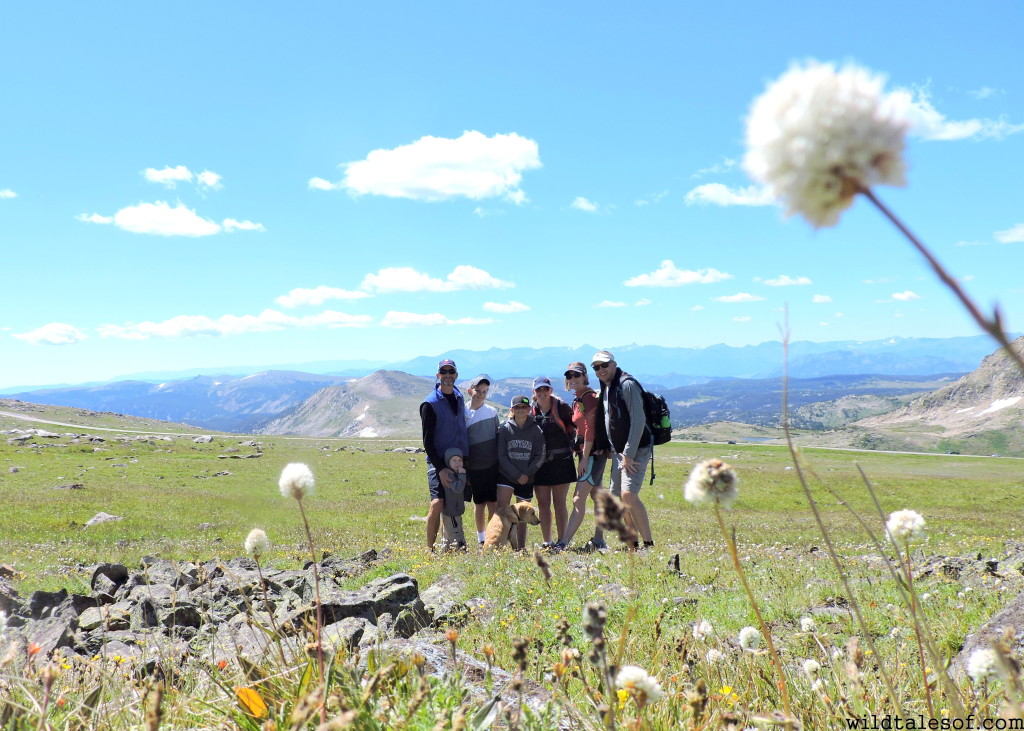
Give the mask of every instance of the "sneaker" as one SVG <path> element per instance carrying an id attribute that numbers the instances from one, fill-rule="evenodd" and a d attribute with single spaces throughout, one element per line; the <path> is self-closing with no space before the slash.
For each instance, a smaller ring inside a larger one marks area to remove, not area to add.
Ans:
<path id="1" fill-rule="evenodd" d="M 604 550 L 608 548 L 606 541 L 602 538 L 595 538 L 590 538 L 589 544 L 595 550 Z"/>
<path id="2" fill-rule="evenodd" d="M 561 541 L 557 541 L 552 548 L 554 553 L 561 553 L 567 549 L 567 545 Z"/>

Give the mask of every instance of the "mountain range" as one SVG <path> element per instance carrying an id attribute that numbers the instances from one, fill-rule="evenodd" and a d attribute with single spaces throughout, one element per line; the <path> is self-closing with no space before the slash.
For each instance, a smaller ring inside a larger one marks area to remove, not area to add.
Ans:
<path id="1" fill-rule="evenodd" d="M 241 365 L 174 372 L 163 371 L 131 374 L 102 383 L 0 388 L 0 394 L 20 396 L 39 391 L 101 386 L 118 381 L 139 381 L 147 383 L 168 383 L 203 376 L 224 382 L 242 376 L 272 371 L 298 372 L 357 379 L 382 368 L 432 378 L 442 357 L 456 360 L 462 376 L 468 378 L 481 372 L 500 378 L 560 374 L 571 360 L 588 362 L 597 348 L 589 344 L 574 348 L 494 348 L 482 351 L 456 349 L 401 361 L 361 360 L 341 360 L 250 366 Z M 891 338 L 879 340 L 818 342 L 798 341 L 789 344 L 789 375 L 800 378 L 814 378 L 822 376 L 880 374 L 914 376 L 969 372 L 994 348 L 988 335 L 947 338 Z M 767 342 L 756 345 L 735 347 L 721 344 L 698 348 L 627 345 L 610 348 L 624 368 L 642 380 L 667 388 L 705 382 L 713 378 L 771 378 L 783 375 L 783 343 Z"/>
<path id="2" fill-rule="evenodd" d="M 38 390 L 12 395 L 27 402 L 115 412 L 232 432 L 324 436 L 414 438 L 419 435 L 418 404 L 433 386 L 437 359 L 424 356 L 405 363 L 407 370 L 380 369 L 362 377 L 273 370 L 244 375 L 209 375 L 152 383 L 141 380 Z M 797 371 L 788 381 L 791 425 L 812 430 L 838 429 L 857 421 L 860 436 L 891 443 L 902 422 L 936 431 L 920 413 L 931 411 L 933 403 L 903 413 L 921 393 L 941 393 L 992 351 L 989 340 L 973 338 L 887 340 L 862 343 L 801 343 L 790 348 L 790 359 Z M 649 390 L 661 392 L 671 404 L 674 427 L 686 427 L 713 422 L 742 422 L 767 428 L 780 424 L 783 381 L 775 371 L 781 368 L 781 343 L 744 347 L 715 346 L 701 350 L 635 346 L 616 349 L 619 363 L 636 374 Z M 589 361 L 593 350 L 588 346 L 580 349 L 516 349 L 446 352 L 459 363 L 461 384 L 482 370 L 492 375 L 491 401 L 503 408 L 512 394 L 530 394 L 533 373 L 551 374 L 558 395 L 562 395 L 560 372 L 570 360 Z M 991 403 L 1014 397 L 1012 384 L 997 392 L 981 386 L 996 368 L 990 355 L 981 366 L 982 374 L 951 398 L 964 400 L 963 393 L 992 395 Z M 716 357 L 722 372 L 771 373 L 760 378 L 710 377 L 688 369 L 708 366 Z M 817 371 L 844 368 L 850 372 L 876 365 L 889 367 L 889 373 L 836 373 L 821 376 Z M 968 362 L 982 345 L 986 349 L 976 361 Z M 887 427 L 883 421 L 889 417 L 903 420 Z M 958 421 L 979 426 L 966 415 Z M 975 413 L 985 412 L 987 405 L 977 405 Z"/>

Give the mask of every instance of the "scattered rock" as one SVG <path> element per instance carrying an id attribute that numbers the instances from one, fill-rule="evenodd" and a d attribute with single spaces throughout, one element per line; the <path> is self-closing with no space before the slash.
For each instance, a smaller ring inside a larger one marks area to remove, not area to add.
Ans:
<path id="1" fill-rule="evenodd" d="M 950 671 L 956 676 L 963 676 L 969 657 L 975 650 L 991 647 L 994 642 L 1009 632 L 1011 636 L 1011 649 L 1014 655 L 1019 658 L 1024 654 L 1024 591 L 1015 597 L 986 623 L 966 637 L 963 647 L 950 664 Z"/>
<path id="2" fill-rule="evenodd" d="M 217 472 L 212 475 L 213 477 L 228 476 L 232 476 L 234 473 L 224 470 L 226 471 L 223 471 Z"/>
<path id="3" fill-rule="evenodd" d="M 109 514 L 105 512 L 100 512 L 88 521 L 86 523 L 84 527 L 91 527 L 106 522 L 123 520 L 123 516 L 117 516 Z"/>
<path id="4" fill-rule="evenodd" d="M 57 485 L 52 489 L 63 490 L 80 490 L 85 489 L 84 483 L 66 483 L 68 484 Z"/>
<path id="5" fill-rule="evenodd" d="M 207 435 L 200 436 L 194 437 L 192 441 L 197 444 L 201 444 L 210 443 L 213 441 L 213 436 Z"/>
<path id="6" fill-rule="evenodd" d="M 390 494 L 390 492 L 386 490 L 381 489 L 374 492 L 374 495 L 379 496 L 385 496 Z"/>

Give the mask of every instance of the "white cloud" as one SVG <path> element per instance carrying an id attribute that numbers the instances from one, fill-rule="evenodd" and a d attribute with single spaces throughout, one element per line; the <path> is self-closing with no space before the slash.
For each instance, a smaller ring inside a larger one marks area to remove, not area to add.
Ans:
<path id="1" fill-rule="evenodd" d="M 800 286 L 812 284 L 812 280 L 805 276 L 801 276 L 794 278 L 784 274 L 776 278 L 765 280 L 764 283 L 768 286 L 776 287 L 789 286 Z"/>
<path id="2" fill-rule="evenodd" d="M 370 297 L 369 292 L 346 290 L 322 285 L 314 288 L 294 288 L 288 294 L 277 297 L 274 301 L 286 308 L 309 305 L 317 306 L 328 300 L 352 300 Z"/>
<path id="3" fill-rule="evenodd" d="M 723 296 L 712 298 L 716 301 L 726 303 L 746 303 L 758 301 L 762 301 L 766 298 L 756 295 L 742 292 L 734 295 Z"/>
<path id="4" fill-rule="evenodd" d="M 984 86 L 975 90 L 969 90 L 965 93 L 978 100 L 982 100 L 991 97 L 997 94 L 1002 94 L 1006 91 L 992 87 Z"/>
<path id="5" fill-rule="evenodd" d="M 663 260 L 658 269 L 650 273 L 638 275 L 628 279 L 623 283 L 628 286 L 669 287 L 683 286 L 696 283 L 706 284 L 719 282 L 733 278 L 731 274 L 724 273 L 712 268 L 696 270 L 681 270 L 677 268 L 672 260 Z"/>
<path id="6" fill-rule="evenodd" d="M 652 305 L 652 301 L 648 298 L 642 298 L 633 304 L 637 307 Z"/>
<path id="7" fill-rule="evenodd" d="M 464 290 L 497 289 L 515 287 L 513 283 L 497 279 L 485 271 L 469 265 L 459 265 L 444 280 L 438 279 L 417 271 L 410 267 L 386 268 L 381 269 L 375 274 L 367 274 L 360 285 L 360 289 L 373 292 L 385 293 L 402 292 L 448 292 Z"/>
<path id="8" fill-rule="evenodd" d="M 819 321 L 819 326 L 829 326 L 829 323 L 825 321 L 821 321 L 820 323 Z"/>
<path id="9" fill-rule="evenodd" d="M 1009 229 L 995 232 L 995 237 L 1001 244 L 1017 243 L 1024 242 L 1024 223 L 1019 223 Z"/>
<path id="10" fill-rule="evenodd" d="M 84 214 L 80 214 L 75 217 L 78 221 L 101 224 L 109 224 L 114 222 L 114 218 L 93 213 L 88 215 Z"/>
<path id="11" fill-rule="evenodd" d="M 730 171 L 735 168 L 737 164 L 737 160 L 732 158 L 723 157 L 721 161 L 709 167 L 697 170 L 691 177 L 698 178 L 708 174 L 723 174 Z"/>
<path id="12" fill-rule="evenodd" d="M 522 205 L 529 201 L 525 191 L 517 189 L 509 192 L 503 197 L 516 205 Z"/>
<path id="13" fill-rule="evenodd" d="M 831 303 L 832 299 L 830 296 L 821 294 L 814 294 L 812 300 L 813 303 Z"/>
<path id="14" fill-rule="evenodd" d="M 652 203 L 656 204 L 661 202 L 666 197 L 670 194 L 668 190 L 664 190 L 659 193 L 653 194 L 646 199 L 639 199 L 635 201 L 635 206 L 645 206 Z"/>
<path id="15" fill-rule="evenodd" d="M 521 312 L 530 310 L 530 307 L 518 301 L 510 301 L 506 303 L 486 302 L 482 305 L 485 311 L 504 314 Z"/>
<path id="16" fill-rule="evenodd" d="M 893 293 L 891 296 L 894 300 L 901 301 L 909 301 L 914 300 L 921 299 L 920 295 L 917 294 L 912 291 L 907 290 L 907 291 L 897 293 Z"/>
<path id="17" fill-rule="evenodd" d="M 75 344 L 87 338 L 83 332 L 68 323 L 53 322 L 26 333 L 13 334 L 14 337 L 32 344 L 65 345 Z"/>
<path id="18" fill-rule="evenodd" d="M 328 191 L 344 187 L 341 183 L 336 185 L 325 179 L 318 177 L 314 177 L 308 181 L 308 186 L 310 189 Z"/>
<path id="19" fill-rule="evenodd" d="M 696 312 L 705 309 L 703 305 L 695 305 L 690 308 L 690 310 Z"/>
<path id="20" fill-rule="evenodd" d="M 145 203 L 121 209 L 111 217 L 98 214 L 81 214 L 76 216 L 77 220 L 99 224 L 112 224 L 123 230 L 134 233 L 168 236 L 182 236 L 199 237 L 217 234 L 223 231 L 247 230 L 264 231 L 263 225 L 249 221 L 240 221 L 229 218 L 224 220 L 223 225 L 200 216 L 193 210 L 180 203 L 173 207 L 161 200 L 154 203 Z"/>
<path id="21" fill-rule="evenodd" d="M 579 196 L 574 199 L 570 205 L 571 208 L 587 212 L 597 212 L 599 205 L 593 202 L 584 197 Z"/>
<path id="22" fill-rule="evenodd" d="M 833 315 L 834 318 L 840 318 L 844 317 L 844 313 L 840 312 L 838 312 Z"/>
<path id="23" fill-rule="evenodd" d="M 248 231 L 257 231 L 264 232 L 265 228 L 263 224 L 245 220 L 240 221 L 232 218 L 228 218 L 223 221 L 223 227 L 225 232 L 232 232 L 237 230 Z"/>
<path id="24" fill-rule="evenodd" d="M 1024 130 L 1024 124 L 1013 124 L 1004 118 L 998 120 L 977 118 L 962 120 L 950 120 L 936 109 L 931 99 L 930 89 L 926 86 L 895 88 L 890 97 L 891 103 L 910 120 L 912 133 L 926 140 L 1001 139 Z"/>
<path id="25" fill-rule="evenodd" d="M 169 188 L 175 188 L 178 182 L 192 182 L 194 176 L 192 172 L 185 166 L 180 165 L 173 168 L 169 166 L 159 170 L 152 168 L 148 168 L 144 170 L 144 176 L 147 181 L 162 184 Z"/>
<path id="26" fill-rule="evenodd" d="M 202 315 L 179 315 L 160 322 L 148 321 L 123 325 L 104 324 L 96 329 L 102 337 L 132 340 L 143 340 L 151 338 L 172 338 L 203 335 L 214 336 L 227 336 L 247 333 L 275 331 L 293 327 L 363 327 L 369 325 L 373 318 L 368 315 L 352 315 L 328 310 L 318 314 L 304 317 L 294 317 L 269 308 L 257 315 L 225 315 L 215 319 Z"/>
<path id="27" fill-rule="evenodd" d="M 752 318 L 749 316 L 737 316 L 732 318 L 733 321 L 740 322 L 747 322 L 751 321 Z"/>
<path id="28" fill-rule="evenodd" d="M 697 187 L 688 192 L 684 199 L 687 205 L 706 205 L 711 204 L 721 206 L 764 206 L 771 205 L 776 201 L 767 187 L 750 186 L 733 189 L 721 183 L 709 183 Z"/>
<path id="29" fill-rule="evenodd" d="M 0 189 L 0 200 L 5 199 L 12 199 L 17 197 L 17 193 L 11 189 Z"/>
<path id="30" fill-rule="evenodd" d="M 393 311 L 388 311 L 380 323 L 382 327 L 400 328 L 418 326 L 480 325 L 489 324 L 494 321 L 490 318 L 466 318 L 452 319 L 440 313 L 425 314 Z"/>
<path id="31" fill-rule="evenodd" d="M 441 201 L 461 197 L 477 200 L 504 196 L 513 203 L 520 204 L 527 199 L 519 188 L 524 171 L 541 168 L 537 142 L 514 133 L 487 136 L 477 131 L 467 131 L 455 139 L 426 136 L 410 144 L 390 149 L 375 149 L 363 160 L 344 164 L 344 178 L 334 185 L 319 177 L 309 180 L 309 187 L 317 190 L 346 189 L 353 195 L 378 195 L 424 201 Z"/>
<path id="32" fill-rule="evenodd" d="M 201 187 L 216 189 L 220 189 L 222 186 L 222 176 L 214 172 L 207 170 L 205 170 L 197 175 L 197 181 Z"/>
<path id="33" fill-rule="evenodd" d="M 616 308 L 628 306 L 626 302 L 619 301 L 604 300 L 593 306 L 596 308 Z"/>

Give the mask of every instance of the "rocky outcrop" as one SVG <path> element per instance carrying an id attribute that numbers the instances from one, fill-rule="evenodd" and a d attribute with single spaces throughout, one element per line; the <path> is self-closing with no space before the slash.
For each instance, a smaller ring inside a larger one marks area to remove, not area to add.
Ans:
<path id="1" fill-rule="evenodd" d="M 135 570 L 113 562 L 94 566 L 89 594 L 40 590 L 23 599 L 5 579 L 0 578 L 0 610 L 9 615 L 7 637 L 22 644 L 31 655 L 61 653 L 118 658 L 117 662 L 128 662 L 141 674 L 165 672 L 190 659 L 216 663 L 284 657 L 288 663 L 303 656 L 317 618 L 316 585 L 312 563 L 298 570 L 259 570 L 255 562 L 245 557 L 199 564 L 146 557 Z M 398 638 L 408 638 L 435 623 L 435 615 L 422 601 L 416 579 L 404 572 L 375 579 L 356 589 L 343 589 L 338 582 L 351 580 L 386 558 L 372 550 L 351 558 L 328 557 L 318 564 L 324 648 L 353 650 Z"/>

